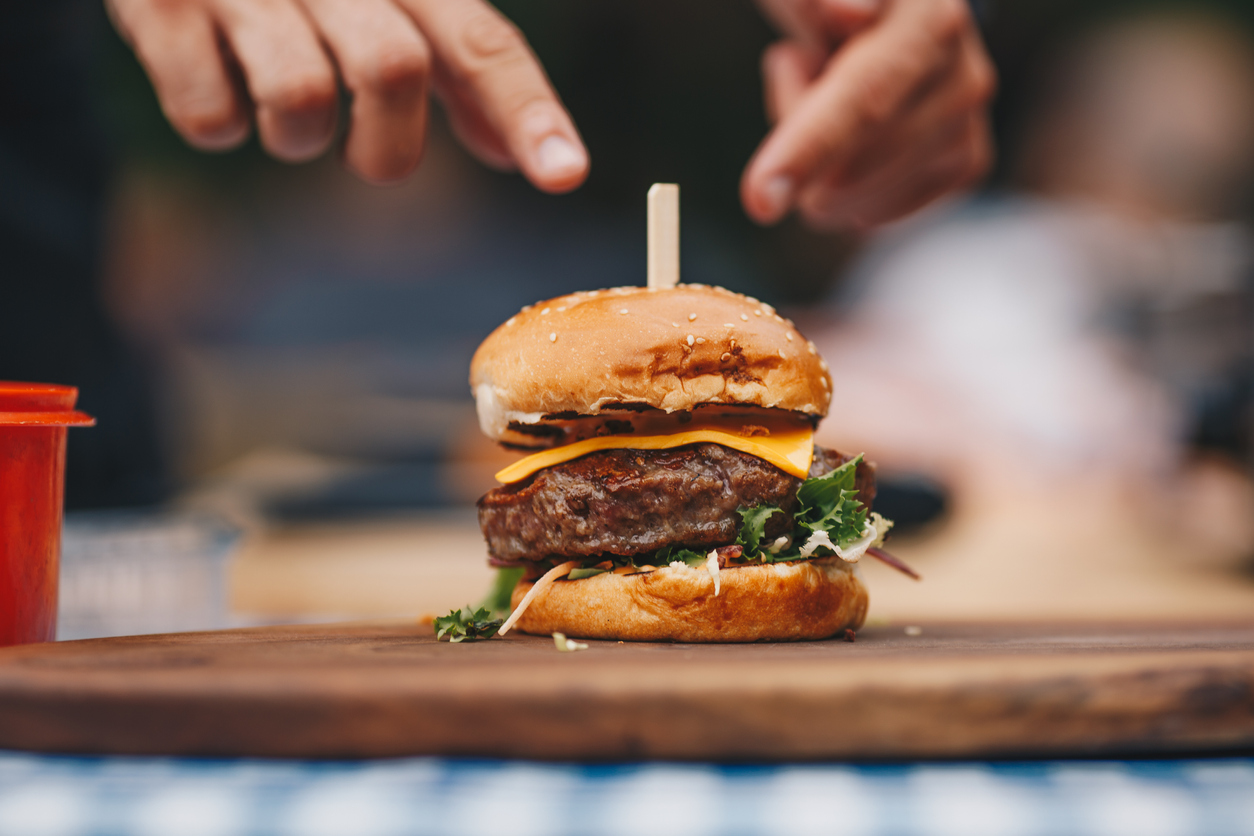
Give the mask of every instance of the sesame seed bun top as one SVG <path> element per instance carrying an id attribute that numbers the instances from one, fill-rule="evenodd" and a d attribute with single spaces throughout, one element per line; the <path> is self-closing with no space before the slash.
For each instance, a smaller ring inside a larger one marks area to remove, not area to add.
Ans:
<path id="1" fill-rule="evenodd" d="M 511 424 L 536 424 L 555 414 L 592 415 L 623 404 L 651 407 L 667 412 L 688 411 L 705 404 L 743 405 L 793 411 L 817 418 L 828 412 L 831 387 L 826 365 L 793 324 L 762 302 L 719 287 L 681 284 L 669 289 L 626 287 L 576 293 L 529 306 L 496 329 L 480 346 L 472 359 L 470 381 L 483 431 L 492 438 L 502 440 Z"/>

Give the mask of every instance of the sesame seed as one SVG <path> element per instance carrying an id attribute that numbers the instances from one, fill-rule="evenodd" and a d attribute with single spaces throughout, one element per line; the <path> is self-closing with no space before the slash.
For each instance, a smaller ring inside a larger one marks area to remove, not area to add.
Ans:
<path id="1" fill-rule="evenodd" d="M 724 322 L 723 327 L 727 328 L 731 328 L 735 326 L 734 325 L 733 323 L 725 323 Z"/>
<path id="2" fill-rule="evenodd" d="M 821 378 L 821 384 L 824 389 L 827 389 L 829 385 L 827 379 L 825 378 Z"/>
<path id="3" fill-rule="evenodd" d="M 787 359 L 787 357 L 783 349 L 782 348 L 778 350 L 778 352 L 779 356 L 783 359 Z"/>
<path id="4" fill-rule="evenodd" d="M 557 313 L 558 312 L 563 312 L 568 308 L 565 306 L 560 306 L 556 308 Z"/>
<path id="5" fill-rule="evenodd" d="M 678 328 L 679 327 L 679 323 L 676 322 L 672 322 L 672 327 Z"/>
<path id="6" fill-rule="evenodd" d="M 689 321 L 693 321 L 697 318 L 697 314 L 695 313 L 691 313 L 687 316 Z"/>
<path id="7" fill-rule="evenodd" d="M 817 354 L 817 350 L 815 344 L 811 341 L 807 341 L 807 347 L 809 351 L 812 355 Z"/>
<path id="8" fill-rule="evenodd" d="M 547 308 L 543 308 L 540 312 L 541 317 L 550 313 L 550 308 L 546 307 Z"/>
<path id="9" fill-rule="evenodd" d="M 743 321 L 748 321 L 748 317 L 746 314 L 742 313 L 740 315 L 740 319 Z"/>
<path id="10" fill-rule="evenodd" d="M 687 345 L 692 346 L 694 343 L 694 335 L 688 333 L 686 340 Z"/>
<path id="11" fill-rule="evenodd" d="M 731 361 L 732 357 L 731 353 L 725 353 L 721 355 L 720 360 L 725 363 Z"/>
<path id="12" fill-rule="evenodd" d="M 789 342 L 793 341 L 793 337 L 791 332 L 786 332 L 786 338 Z"/>
<path id="13" fill-rule="evenodd" d="M 516 317 L 511 317 L 506 321 L 505 326 L 510 326 L 514 325 L 516 321 Z"/>
<path id="14" fill-rule="evenodd" d="M 625 315 L 629 313 L 629 309 L 625 308 L 619 310 L 620 315 Z"/>
<path id="15" fill-rule="evenodd" d="M 552 342 L 556 342 L 557 338 L 557 336 L 556 332 L 551 332 L 549 336 L 550 341 Z"/>
<path id="16" fill-rule="evenodd" d="M 753 304 L 759 304 L 759 300 L 755 298 L 750 296 L 745 297 L 747 301 Z"/>
<path id="17" fill-rule="evenodd" d="M 820 367 L 824 372 L 828 371 L 828 365 L 826 361 L 820 358 Z"/>
<path id="18" fill-rule="evenodd" d="M 696 339 L 696 343 L 699 344 L 704 344 L 707 340 L 703 337 L 697 337 Z"/>
<path id="19" fill-rule="evenodd" d="M 764 312 L 760 309 L 755 309 L 754 311 L 754 315 L 757 316 L 762 316 Z"/>

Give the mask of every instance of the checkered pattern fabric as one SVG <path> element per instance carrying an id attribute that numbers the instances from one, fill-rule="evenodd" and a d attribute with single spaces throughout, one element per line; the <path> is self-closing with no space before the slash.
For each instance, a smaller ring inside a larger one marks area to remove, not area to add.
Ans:
<path id="1" fill-rule="evenodd" d="M 873 766 L 821 765 L 749 766 L 654 764 L 600 766 L 429 759 L 359 762 L 313 762 L 131 758 L 77 758 L 0 753 L 0 835 L 19 836 L 419 836 L 614 834 L 697 836 L 704 834 L 935 834 L 939 836 L 1086 836 L 1181 836 L 1199 834 L 1254 836 L 1254 760 L 1032 763 Z"/>

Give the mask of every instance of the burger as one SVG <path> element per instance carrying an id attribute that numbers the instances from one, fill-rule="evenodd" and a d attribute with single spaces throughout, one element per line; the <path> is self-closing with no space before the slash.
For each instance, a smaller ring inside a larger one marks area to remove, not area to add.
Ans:
<path id="1" fill-rule="evenodd" d="M 491 562 L 517 580 L 509 599 L 512 612 L 500 630 L 600 639 L 697 642 L 823 639 L 862 626 L 869 601 L 856 566 L 865 553 L 891 559 L 880 547 L 892 523 L 871 510 L 876 493 L 875 466 L 859 457 L 814 445 L 814 429 L 830 408 L 831 381 L 826 364 L 793 324 L 764 302 L 717 287 L 681 284 L 663 289 L 628 287 L 576 293 L 526 307 L 495 330 L 473 355 L 470 380 L 481 428 L 491 439 L 529 454 L 496 475 L 500 484 L 478 500 L 478 514 Z"/>

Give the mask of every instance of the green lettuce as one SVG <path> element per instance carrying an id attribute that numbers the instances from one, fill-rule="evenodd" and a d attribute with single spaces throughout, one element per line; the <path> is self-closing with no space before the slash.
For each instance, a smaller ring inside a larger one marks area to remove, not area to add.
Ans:
<path id="1" fill-rule="evenodd" d="M 513 590 L 522 578 L 524 571 L 522 567 L 498 569 L 492 586 L 484 600 L 479 604 L 479 608 L 486 608 L 493 616 L 504 617 L 512 610 L 511 601 Z"/>
<path id="2" fill-rule="evenodd" d="M 736 543 L 743 547 L 745 555 L 753 555 L 759 553 L 761 540 L 764 534 L 765 526 L 770 517 L 777 513 L 782 513 L 782 509 L 777 506 L 769 505 L 761 505 L 751 508 L 743 508 L 738 511 L 741 517 L 742 522 Z"/>
<path id="3" fill-rule="evenodd" d="M 668 566 L 673 562 L 681 562 L 691 567 L 696 568 L 705 564 L 707 560 L 707 555 L 685 548 L 673 546 L 667 546 L 657 551 L 650 558 L 635 558 L 634 562 L 638 565 Z"/>
<path id="4" fill-rule="evenodd" d="M 855 487 L 856 466 L 863 459 L 861 454 L 823 477 L 806 480 L 798 490 L 799 510 L 795 518 L 798 532 L 794 534 L 794 543 L 803 542 L 814 532 L 825 531 L 833 542 L 843 547 L 861 538 L 866 527 L 868 511 L 857 498 Z M 805 538 L 796 536 L 805 531 Z"/>
<path id="5" fill-rule="evenodd" d="M 862 457 L 858 456 L 823 476 L 806 480 L 797 491 L 799 506 L 794 518 L 794 527 L 790 544 L 773 552 L 761 546 L 767 520 L 781 510 L 777 506 L 763 505 L 739 509 L 741 525 L 737 541 L 744 549 L 744 558 L 766 562 L 778 562 L 801 559 L 801 548 L 817 532 L 824 532 L 831 541 L 843 548 L 862 538 L 866 527 L 868 512 L 858 499 L 855 488 L 856 468 Z M 812 556 L 824 556 L 836 553 L 826 546 L 819 546 Z"/>

